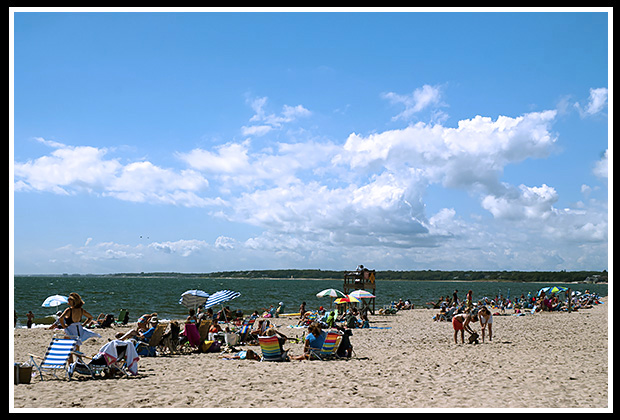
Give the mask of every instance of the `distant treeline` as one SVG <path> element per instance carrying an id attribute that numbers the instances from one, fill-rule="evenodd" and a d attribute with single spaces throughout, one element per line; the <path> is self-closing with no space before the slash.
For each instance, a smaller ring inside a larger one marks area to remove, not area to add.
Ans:
<path id="1" fill-rule="evenodd" d="M 387 271 L 376 271 L 376 277 L 377 281 L 394 280 L 447 281 L 451 280 L 470 281 L 501 281 L 524 282 L 552 282 L 561 283 L 590 281 L 591 282 L 607 282 L 608 274 L 606 270 L 600 271 L 455 271 L 433 270 L 398 271 L 389 270 Z M 288 279 L 342 279 L 346 270 L 335 271 L 331 270 L 309 269 L 280 269 L 278 270 L 261 270 L 227 271 L 203 273 L 120 273 L 116 276 L 175 277 L 234 278 L 265 278 Z"/>

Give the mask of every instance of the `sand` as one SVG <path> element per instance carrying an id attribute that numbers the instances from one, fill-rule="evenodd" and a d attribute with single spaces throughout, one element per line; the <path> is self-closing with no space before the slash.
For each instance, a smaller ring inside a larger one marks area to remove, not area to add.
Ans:
<path id="1" fill-rule="evenodd" d="M 494 316 L 493 341 L 479 344 L 454 344 L 452 323 L 432 321 L 434 310 L 420 309 L 401 311 L 394 315 L 370 316 L 371 325 L 390 329 L 353 329 L 354 356 L 348 360 L 319 361 L 263 362 L 247 360 L 222 360 L 215 352 L 140 358 L 138 376 L 129 378 L 64 380 L 33 378 L 30 384 L 12 385 L 10 407 L 17 409 L 45 408 L 98 410 L 102 408 L 126 410 L 132 408 L 218 410 L 233 408 L 243 411 L 256 408 L 269 409 L 333 408 L 344 409 L 446 409 L 459 412 L 474 409 L 594 408 L 614 410 L 609 396 L 608 347 L 608 303 L 571 313 L 541 313 L 524 316 Z M 43 355 L 54 332 L 44 329 L 15 329 L 13 362 L 26 362 L 30 353 Z M 103 337 L 87 341 L 82 347 L 84 354 L 93 354 L 117 332 L 128 330 L 127 326 L 97 330 Z M 280 318 L 275 321 L 284 334 L 301 336 L 303 330 L 288 329 L 293 320 Z M 302 345 L 286 343 L 292 355 L 301 355 Z M 238 346 L 238 348 L 259 351 L 259 346 Z"/>

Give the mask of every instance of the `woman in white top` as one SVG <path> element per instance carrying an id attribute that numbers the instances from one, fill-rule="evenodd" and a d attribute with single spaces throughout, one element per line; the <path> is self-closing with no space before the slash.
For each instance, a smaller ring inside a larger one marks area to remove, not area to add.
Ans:
<path id="1" fill-rule="evenodd" d="M 487 307 L 483 306 L 478 312 L 478 317 L 481 325 L 482 335 L 482 342 L 484 342 L 485 332 L 486 327 L 488 327 L 489 337 L 489 341 L 492 341 L 492 332 L 493 316 Z"/>

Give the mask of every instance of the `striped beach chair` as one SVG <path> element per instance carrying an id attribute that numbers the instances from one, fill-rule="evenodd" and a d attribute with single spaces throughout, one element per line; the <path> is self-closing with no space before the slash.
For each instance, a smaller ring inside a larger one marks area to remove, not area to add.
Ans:
<path id="1" fill-rule="evenodd" d="M 49 372 L 55 377 L 59 379 L 55 372 L 63 371 L 67 379 L 70 380 L 71 378 L 69 371 L 69 358 L 76 348 L 77 340 L 73 339 L 67 339 L 54 337 L 49 345 L 45 355 L 43 358 L 32 354 L 29 355 L 32 364 L 38 371 L 42 381 L 44 372 Z M 36 363 L 35 358 L 42 360 L 40 364 Z"/>
<path id="2" fill-rule="evenodd" d="M 258 338 L 262 353 L 261 361 L 288 361 L 290 360 L 287 354 L 287 351 L 281 351 L 278 338 L 277 336 L 259 336 Z"/>
<path id="3" fill-rule="evenodd" d="M 326 336 L 325 340 L 321 349 L 311 349 L 311 354 L 317 358 L 321 360 L 328 360 L 334 358 L 338 358 L 337 353 L 340 343 L 342 339 L 342 334 L 335 332 L 328 332 Z"/>

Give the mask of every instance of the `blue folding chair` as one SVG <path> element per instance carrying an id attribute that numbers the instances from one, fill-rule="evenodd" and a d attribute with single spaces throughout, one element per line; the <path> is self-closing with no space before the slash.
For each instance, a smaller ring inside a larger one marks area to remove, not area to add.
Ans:
<path id="1" fill-rule="evenodd" d="M 48 372 L 58 379 L 60 379 L 55 373 L 59 371 L 63 371 L 67 379 L 71 379 L 69 368 L 69 358 L 76 348 L 77 340 L 73 339 L 67 339 L 54 337 L 49 345 L 45 355 L 43 358 L 30 354 L 30 359 L 33 365 L 38 371 L 42 381 L 43 379 L 43 373 Z M 36 363 L 35 358 L 41 359 L 43 361 L 39 364 Z"/>

